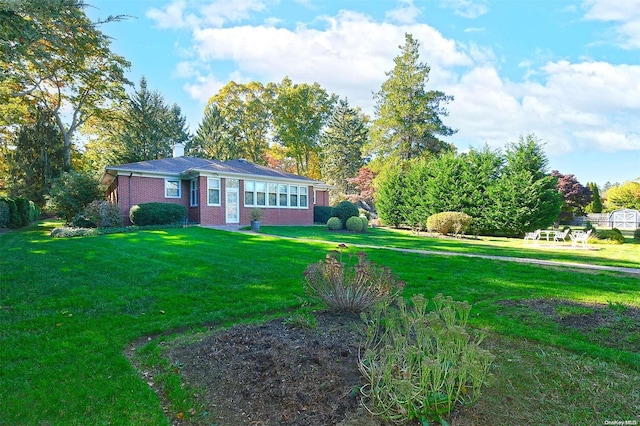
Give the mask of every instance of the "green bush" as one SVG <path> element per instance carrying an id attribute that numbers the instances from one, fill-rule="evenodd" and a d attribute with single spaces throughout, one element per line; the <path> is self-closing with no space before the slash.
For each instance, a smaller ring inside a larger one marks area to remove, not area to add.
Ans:
<path id="1" fill-rule="evenodd" d="M 330 251 L 324 260 L 309 265 L 304 272 L 305 280 L 305 292 L 313 299 L 318 299 L 328 306 L 330 310 L 339 311 L 361 312 L 371 308 L 380 301 L 390 301 L 400 294 L 404 286 L 404 282 L 396 280 L 392 275 L 390 269 L 377 265 L 366 258 L 366 254 L 361 252 L 357 253 L 357 261 L 353 266 L 343 261 L 343 249 L 347 247 L 341 244 L 337 250 Z M 349 260 L 353 257 L 349 256 Z"/>
<path id="2" fill-rule="evenodd" d="M 640 228 L 639 228 L 634 231 L 634 237 L 633 235 L 634 240 L 639 241 L 640 241 Z"/>
<path id="3" fill-rule="evenodd" d="M 83 228 L 75 227 L 57 227 L 50 232 L 50 236 L 54 238 L 59 238 L 80 237 L 92 235 L 97 235 L 96 229 Z"/>
<path id="4" fill-rule="evenodd" d="M 4 228 L 8 227 L 10 215 L 10 209 L 8 203 L 4 198 L 0 198 L 0 228 Z"/>
<path id="5" fill-rule="evenodd" d="M 103 200 L 95 200 L 88 204 L 84 211 L 75 216 L 72 221 L 72 225 L 76 227 L 91 228 L 119 227 L 122 226 L 122 219 L 120 215 L 120 210 L 117 204 L 113 204 Z"/>
<path id="6" fill-rule="evenodd" d="M 623 244 L 625 240 L 624 236 L 618 228 L 614 228 L 612 229 L 604 229 L 596 231 L 596 239 L 592 241 L 595 243 L 604 243 Z"/>
<path id="7" fill-rule="evenodd" d="M 346 223 L 349 218 L 355 216 L 359 216 L 359 212 L 357 207 L 352 203 L 346 200 L 339 203 L 333 209 L 332 215 L 339 218 L 344 227 Z"/>
<path id="8" fill-rule="evenodd" d="M 491 353 L 479 347 L 484 335 L 472 335 L 465 329 L 471 307 L 467 302 L 457 302 L 439 295 L 433 298 L 434 310 L 427 311 L 428 302 L 421 294 L 411 297 L 413 308 L 407 307 L 402 298 L 398 298 L 398 309 L 380 304 L 369 315 L 361 314 L 366 326 L 366 337 L 363 354 L 359 360 L 359 369 L 365 378 L 366 384 L 361 388 L 364 404 L 371 413 L 394 423 L 418 420 L 423 425 L 433 422 L 444 424 L 456 405 L 472 403 L 477 400 L 489 376 L 489 368 L 494 358 Z"/>
<path id="9" fill-rule="evenodd" d="M 130 220 L 133 224 L 138 226 L 157 225 L 166 225 L 182 223 L 187 219 L 187 210 L 183 205 L 172 203 L 162 203 L 154 202 L 152 203 L 145 203 L 132 206 L 129 213 Z"/>
<path id="10" fill-rule="evenodd" d="M 369 225 L 369 221 L 368 217 L 364 216 L 360 216 L 360 220 L 362 221 L 362 227 L 361 232 L 366 232 L 366 229 L 367 231 Z"/>
<path id="11" fill-rule="evenodd" d="M 337 217 L 331 217 L 327 222 L 327 228 L 330 230 L 338 230 L 342 229 L 342 221 Z"/>
<path id="12" fill-rule="evenodd" d="M 333 207 L 329 206 L 314 206 L 314 223 L 326 224 L 328 220 L 332 217 Z"/>
<path id="13" fill-rule="evenodd" d="M 14 199 L 19 217 L 20 225 L 18 226 L 25 226 L 30 223 L 29 218 L 29 200 L 21 197 L 16 197 Z"/>
<path id="14" fill-rule="evenodd" d="M 362 221 L 359 216 L 352 216 L 347 219 L 346 225 L 346 229 L 349 231 L 354 232 L 361 232 L 362 230 Z"/>
<path id="15" fill-rule="evenodd" d="M 428 217 L 426 225 L 428 230 L 432 232 L 436 232 L 443 235 L 452 234 L 458 235 L 465 233 L 472 221 L 472 217 L 464 213 L 458 212 L 441 212 Z"/>
<path id="16" fill-rule="evenodd" d="M 40 215 L 40 209 L 37 204 L 36 205 L 33 201 L 29 201 L 29 223 L 33 222 L 39 219 Z"/>
<path id="17" fill-rule="evenodd" d="M 6 197 L 1 199 L 6 206 L 8 210 L 8 216 L 3 226 L 0 222 L 0 226 L 11 228 L 19 228 L 21 225 L 21 221 L 19 212 L 16 204 L 14 200 Z"/>
<path id="18" fill-rule="evenodd" d="M 104 196 L 103 192 L 100 190 L 97 179 L 91 175 L 86 173 L 82 173 L 71 172 L 65 174 L 54 182 L 52 186 L 50 196 L 48 200 L 48 208 L 64 220 L 69 224 L 77 214 L 82 212 L 89 203 Z"/>

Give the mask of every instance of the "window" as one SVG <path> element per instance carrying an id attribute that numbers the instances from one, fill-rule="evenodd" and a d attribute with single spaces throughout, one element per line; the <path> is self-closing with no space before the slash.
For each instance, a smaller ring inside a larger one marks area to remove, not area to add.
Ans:
<path id="1" fill-rule="evenodd" d="M 288 205 L 288 193 L 287 189 L 288 189 L 287 185 L 281 184 L 279 186 L 279 206 L 282 207 L 287 207 Z"/>
<path id="2" fill-rule="evenodd" d="M 245 181 L 244 184 L 244 202 L 245 206 L 253 206 L 255 202 L 255 181 Z"/>
<path id="3" fill-rule="evenodd" d="M 264 182 L 257 182 L 255 183 L 256 195 L 255 199 L 256 201 L 256 205 L 259 206 L 265 206 L 266 204 L 266 183 Z"/>
<path id="4" fill-rule="evenodd" d="M 198 206 L 199 198 L 198 178 L 190 181 L 190 206 L 193 207 Z"/>
<path id="5" fill-rule="evenodd" d="M 207 178 L 207 205 L 220 205 L 220 178 Z"/>
<path id="6" fill-rule="evenodd" d="M 274 183 L 268 183 L 268 205 L 271 207 L 276 207 L 277 205 L 277 193 L 278 185 Z"/>
<path id="7" fill-rule="evenodd" d="M 301 186 L 299 192 L 299 207 L 304 207 L 304 208 L 308 207 L 308 187 L 304 186 Z"/>
<path id="8" fill-rule="evenodd" d="M 181 181 L 177 179 L 165 179 L 165 198 L 181 198 L 180 185 Z"/>
<path id="9" fill-rule="evenodd" d="M 297 207 L 298 205 L 298 187 L 296 186 L 289 186 L 289 193 L 290 191 L 289 197 L 290 203 L 289 201 L 289 206 L 292 207 Z"/>

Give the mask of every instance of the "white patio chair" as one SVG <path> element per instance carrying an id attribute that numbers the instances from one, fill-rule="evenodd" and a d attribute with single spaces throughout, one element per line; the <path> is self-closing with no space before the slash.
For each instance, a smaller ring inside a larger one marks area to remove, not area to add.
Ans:
<path id="1" fill-rule="evenodd" d="M 541 231 L 539 228 L 537 231 L 531 232 L 526 233 L 524 237 L 524 242 L 531 241 L 534 243 L 532 244 L 537 244 L 539 239 L 540 239 Z"/>
<path id="2" fill-rule="evenodd" d="M 570 237 L 572 241 L 572 247 L 576 247 L 579 243 L 585 249 L 588 245 L 588 239 L 591 233 L 592 233 L 592 229 L 587 230 L 589 231 L 579 231 L 571 232 Z"/>
<path id="3" fill-rule="evenodd" d="M 557 242 L 561 241 L 566 242 L 566 239 L 570 232 L 571 231 L 570 228 L 568 228 L 564 231 L 557 231 L 555 232 L 553 241 L 556 242 Z"/>

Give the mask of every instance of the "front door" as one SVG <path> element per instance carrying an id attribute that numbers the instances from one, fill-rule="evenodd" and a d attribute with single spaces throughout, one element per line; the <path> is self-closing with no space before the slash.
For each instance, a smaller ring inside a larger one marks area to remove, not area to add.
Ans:
<path id="1" fill-rule="evenodd" d="M 232 224 L 239 223 L 239 190 L 238 186 L 239 182 L 237 179 L 226 179 L 226 199 L 226 223 Z"/>

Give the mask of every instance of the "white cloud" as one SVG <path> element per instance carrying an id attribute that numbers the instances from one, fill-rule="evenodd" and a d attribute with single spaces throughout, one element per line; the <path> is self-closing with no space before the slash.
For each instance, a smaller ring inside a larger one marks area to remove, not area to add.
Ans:
<path id="1" fill-rule="evenodd" d="M 182 88 L 188 93 L 191 98 L 196 100 L 201 104 L 206 104 L 211 96 L 219 92 L 222 87 L 228 83 L 218 80 L 212 73 L 205 76 L 200 75 L 196 77 L 194 82 L 185 84 Z"/>
<path id="2" fill-rule="evenodd" d="M 441 6 L 449 9 L 453 9 L 455 14 L 470 19 L 474 19 L 480 17 L 488 12 L 488 8 L 485 0 L 441 0 Z"/>
<path id="3" fill-rule="evenodd" d="M 411 24 L 416 22 L 416 18 L 421 14 L 421 10 L 415 6 L 413 0 L 400 0 L 401 6 L 395 9 L 391 10 L 386 13 L 386 18 L 392 21 L 396 22 L 400 24 Z"/>
<path id="4" fill-rule="evenodd" d="M 263 81 L 280 81 L 286 74 L 295 81 L 311 82 L 318 81 L 329 91 L 348 97 L 351 103 L 362 106 L 368 114 L 372 112 L 372 92 L 377 91 L 385 78 L 384 72 L 393 69 L 393 58 L 400 53 L 399 46 L 403 44 L 405 31 L 411 33 L 421 44 L 421 59 L 432 67 L 431 81 L 434 85 L 452 79 L 448 67 L 472 64 L 471 58 L 454 42 L 445 38 L 436 30 L 426 24 L 417 24 L 401 26 L 383 22 L 376 22 L 364 14 L 344 11 L 333 17 L 324 17 L 325 27 L 320 29 L 300 25 L 293 29 L 258 26 L 238 26 L 227 28 L 215 28 L 197 29 L 193 32 L 194 46 L 202 62 L 217 61 L 232 61 L 240 72 Z"/>
<path id="5" fill-rule="evenodd" d="M 175 0 L 162 9 L 150 8 L 145 15 L 150 19 L 155 22 L 158 27 L 162 29 L 174 29 L 194 26 L 197 25 L 198 19 L 192 14 L 185 15 L 186 4 L 186 0 Z"/>
<path id="6" fill-rule="evenodd" d="M 585 20 L 608 22 L 614 24 L 614 30 L 617 36 L 616 42 L 622 47 L 626 49 L 640 49 L 640 2 L 633 0 L 621 0 L 617 1 L 605 0 L 584 0 L 583 7 L 586 11 L 584 17 Z"/>

